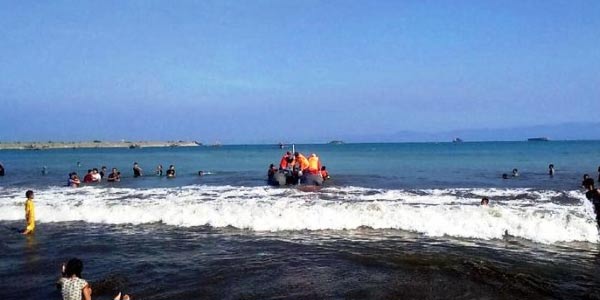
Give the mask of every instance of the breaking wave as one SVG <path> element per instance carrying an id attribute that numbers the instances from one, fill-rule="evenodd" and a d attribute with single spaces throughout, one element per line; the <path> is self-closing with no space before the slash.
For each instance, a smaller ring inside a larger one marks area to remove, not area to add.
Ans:
<path id="1" fill-rule="evenodd" d="M 160 222 L 174 226 L 193 226 L 208 225 L 214 227 L 230 226 L 258 231 L 311 230 L 339 230 L 369 227 L 376 229 L 397 229 L 422 233 L 431 236 L 447 236 L 487 239 L 498 239 L 507 234 L 517 237 L 543 243 L 577 241 L 598 242 L 598 235 L 593 208 L 579 191 L 544 191 L 528 189 L 431 189 L 411 190 L 373 189 L 354 187 L 334 187 L 313 191 L 265 187 L 195 186 L 141 189 L 119 188 L 85 187 L 77 189 L 54 187 L 36 191 L 36 221 L 40 223 L 72 221 L 115 224 L 138 224 Z M 0 221 L 23 220 L 24 190 L 14 188 L 0 188 Z M 486 208 L 478 204 L 482 196 L 490 197 L 491 205 Z"/>

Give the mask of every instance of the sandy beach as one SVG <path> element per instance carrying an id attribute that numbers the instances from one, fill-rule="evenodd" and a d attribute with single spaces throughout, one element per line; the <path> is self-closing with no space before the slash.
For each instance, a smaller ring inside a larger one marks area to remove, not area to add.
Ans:
<path id="1" fill-rule="evenodd" d="M 101 148 L 133 148 L 156 147 L 193 147 L 202 145 L 203 144 L 195 141 L 115 141 L 102 141 L 97 140 L 93 141 L 65 142 L 56 142 L 52 141 L 42 142 L 0 142 L 0 150 L 34 150 L 57 149 Z"/>

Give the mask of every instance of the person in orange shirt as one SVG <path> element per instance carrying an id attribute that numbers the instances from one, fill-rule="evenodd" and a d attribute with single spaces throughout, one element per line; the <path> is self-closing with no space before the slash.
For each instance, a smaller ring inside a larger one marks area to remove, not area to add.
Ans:
<path id="1" fill-rule="evenodd" d="M 287 151 L 286 153 L 281 159 L 280 163 L 279 168 L 283 170 L 286 169 L 291 168 L 294 164 L 294 156 L 290 153 L 292 152 Z"/>
<path id="2" fill-rule="evenodd" d="M 296 152 L 294 153 L 295 161 L 295 165 L 298 166 L 299 170 L 303 172 L 309 167 L 309 163 L 307 158 L 305 156 L 298 152 Z"/>
<path id="3" fill-rule="evenodd" d="M 321 164 L 318 156 L 314 153 L 312 153 L 308 160 L 308 164 L 307 171 L 308 173 L 316 175 L 320 174 Z"/>
<path id="4" fill-rule="evenodd" d="M 321 169 L 320 174 L 321 172 L 321 176 L 323 179 L 324 180 L 330 179 L 330 177 L 327 170 L 326 171 L 326 166 L 322 166 Z"/>

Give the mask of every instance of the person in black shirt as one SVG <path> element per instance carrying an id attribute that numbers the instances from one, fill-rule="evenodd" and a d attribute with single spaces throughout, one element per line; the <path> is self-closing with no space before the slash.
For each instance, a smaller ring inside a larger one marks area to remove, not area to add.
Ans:
<path id="1" fill-rule="evenodd" d="M 2 164 L 1 162 L 0 164 L 0 176 L 4 176 L 5 174 L 5 170 L 3 165 Z M 600 168 L 599 166 L 599 170 L 600 172 Z"/>
<path id="2" fill-rule="evenodd" d="M 120 180 L 120 173 L 116 168 L 112 168 L 112 172 L 108 175 L 108 177 L 107 181 L 110 182 L 119 182 Z"/>
<path id="3" fill-rule="evenodd" d="M 586 187 L 588 190 L 585 195 L 588 200 L 593 204 L 595 213 L 596 213 L 596 219 L 599 229 L 600 227 L 600 189 L 596 189 L 593 184 Z"/>
<path id="4" fill-rule="evenodd" d="M 139 166 L 137 162 L 135 162 L 133 166 L 133 169 L 134 177 L 138 177 L 142 176 L 142 170 Z"/>
<path id="5" fill-rule="evenodd" d="M 174 165 L 170 165 L 169 169 L 166 172 L 166 174 L 167 178 L 171 178 L 175 177 L 176 174 Z"/>
<path id="6" fill-rule="evenodd" d="M 594 186 L 594 180 L 591 178 L 590 178 L 588 174 L 584 174 L 583 176 L 582 187 L 586 189 L 587 189 L 589 185 Z"/>

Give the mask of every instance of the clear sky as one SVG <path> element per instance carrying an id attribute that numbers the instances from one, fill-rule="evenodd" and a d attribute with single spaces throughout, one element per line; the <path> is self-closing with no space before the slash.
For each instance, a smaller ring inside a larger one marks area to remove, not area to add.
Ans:
<path id="1" fill-rule="evenodd" d="M 227 143 L 318 142 L 355 135 L 394 133 L 402 130 L 435 132 L 456 129 L 508 127 L 599 120 L 600 108 L 600 1 L 308 1 L 147 1 L 4 1 L 0 2 L 0 140 L 176 140 L 180 139 Z"/>

